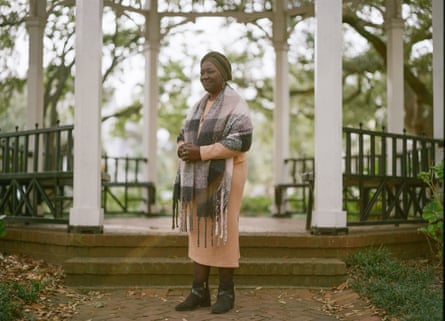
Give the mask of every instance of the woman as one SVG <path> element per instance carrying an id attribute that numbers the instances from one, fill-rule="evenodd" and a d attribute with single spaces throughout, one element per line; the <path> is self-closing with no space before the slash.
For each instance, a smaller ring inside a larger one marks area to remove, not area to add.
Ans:
<path id="1" fill-rule="evenodd" d="M 185 300 L 174 308 L 179 311 L 192 310 L 200 306 L 206 307 L 210 306 L 210 294 L 208 283 L 210 267 L 217 267 L 219 271 L 219 284 L 217 300 L 211 309 L 213 313 L 224 313 L 233 308 L 235 295 L 233 277 L 235 268 L 239 267 L 239 235 L 238 222 L 243 190 L 247 175 L 246 152 L 250 149 L 253 129 L 247 105 L 238 93 L 226 83 L 232 78 L 230 61 L 222 54 L 214 51 L 208 53 L 202 58 L 200 78 L 202 85 L 207 92 L 194 107 L 186 119 L 177 140 L 177 154 L 180 159 L 174 190 L 173 224 L 182 231 L 188 231 L 189 238 L 188 255 L 193 262 L 194 274 L 191 292 Z"/>

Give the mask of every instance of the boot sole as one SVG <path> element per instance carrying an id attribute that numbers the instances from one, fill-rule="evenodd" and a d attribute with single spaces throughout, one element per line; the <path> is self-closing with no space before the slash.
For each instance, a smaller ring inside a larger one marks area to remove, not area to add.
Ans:
<path id="1" fill-rule="evenodd" d="M 228 310 L 222 311 L 216 311 L 212 310 L 211 313 L 214 314 L 223 314 L 228 312 L 234 308 L 233 304 Z"/>
<path id="2" fill-rule="evenodd" d="M 192 311 L 197 309 L 200 308 L 210 307 L 211 306 L 210 302 L 209 304 L 200 304 L 192 308 L 176 308 L 175 306 L 175 310 L 178 311 Z"/>

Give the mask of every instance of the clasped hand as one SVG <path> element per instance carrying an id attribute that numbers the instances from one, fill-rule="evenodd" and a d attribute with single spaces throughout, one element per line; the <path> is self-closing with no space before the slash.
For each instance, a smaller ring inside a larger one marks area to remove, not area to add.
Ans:
<path id="1" fill-rule="evenodd" d="M 178 149 L 178 157 L 182 160 L 187 162 L 188 161 L 197 161 L 201 160 L 200 154 L 200 150 L 199 146 L 194 145 L 190 143 L 183 143 Z"/>

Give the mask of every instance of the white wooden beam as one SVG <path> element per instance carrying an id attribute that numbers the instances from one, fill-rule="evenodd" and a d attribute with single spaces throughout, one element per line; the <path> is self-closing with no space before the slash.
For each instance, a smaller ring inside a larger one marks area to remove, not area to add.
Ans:
<path id="1" fill-rule="evenodd" d="M 444 51 L 443 47 L 444 35 L 444 4 L 443 0 L 432 0 L 433 11 L 432 9 L 433 15 L 432 20 L 433 26 L 433 101 L 434 123 L 434 137 L 440 139 L 444 139 L 444 63 Z M 439 156 L 443 159 L 443 155 Z"/>
<path id="2" fill-rule="evenodd" d="M 100 116 L 102 91 L 101 59 L 102 55 L 102 17 L 103 5 L 102 0 L 93 1 L 89 0 L 76 0 L 76 30 L 75 53 L 76 57 L 75 82 L 75 112 L 74 135 L 74 173 L 73 196 L 73 206 L 70 210 L 69 223 L 69 230 L 73 232 L 102 232 L 104 215 L 101 206 L 101 120 Z"/>
<path id="3" fill-rule="evenodd" d="M 346 214 L 342 209 L 342 81 L 342 46 L 343 42 L 342 27 L 342 0 L 315 0 L 316 29 L 315 38 L 315 182 L 315 201 L 312 219 L 312 229 L 315 233 L 334 232 L 346 229 Z"/>
<path id="4" fill-rule="evenodd" d="M 145 4 L 149 13 L 146 17 L 145 32 L 145 46 L 144 50 L 145 64 L 144 96 L 143 107 L 143 153 L 144 157 L 148 159 L 148 166 L 144 167 L 144 180 L 152 182 L 156 184 L 157 180 L 157 140 L 158 120 L 159 98 L 159 85 L 158 70 L 160 46 L 161 35 L 160 30 L 160 17 L 157 11 L 157 0 L 147 0 Z M 153 213 L 158 210 L 153 208 L 147 212 Z"/>
<path id="5" fill-rule="evenodd" d="M 46 0 L 30 0 L 30 10 L 29 15 L 26 20 L 26 25 L 29 36 L 29 58 L 28 56 L 29 62 L 27 78 L 27 129 L 34 129 L 37 123 L 40 127 L 45 127 L 44 120 L 44 93 L 43 54 L 43 38 L 46 21 Z"/>
<path id="6" fill-rule="evenodd" d="M 403 22 L 401 14 L 401 7 L 400 0 L 386 0 L 386 16 L 385 18 L 387 37 L 387 109 L 387 123 L 388 131 L 392 133 L 402 133 L 404 128 L 404 72 L 403 27 Z"/>
<path id="7" fill-rule="evenodd" d="M 287 42 L 288 38 L 287 28 L 288 24 L 286 12 L 287 1 L 277 1 L 274 5 L 274 16 L 272 21 L 273 25 L 273 36 L 272 41 L 275 52 L 275 72 L 274 95 L 274 146 L 274 185 L 285 182 L 284 159 L 288 157 L 289 151 L 289 83 L 288 79 L 289 75 L 288 64 L 288 46 Z"/>

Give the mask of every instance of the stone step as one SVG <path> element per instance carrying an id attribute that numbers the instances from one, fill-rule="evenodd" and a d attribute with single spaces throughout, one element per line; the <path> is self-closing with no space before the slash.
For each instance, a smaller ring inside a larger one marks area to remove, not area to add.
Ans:
<path id="1" fill-rule="evenodd" d="M 87 288 L 110 287 L 114 288 L 125 287 L 148 287 L 152 286 L 169 287 L 177 287 L 190 286 L 193 273 L 192 265 L 189 259 L 185 257 L 75 257 L 65 261 L 64 268 L 66 275 L 66 284 L 74 287 Z M 236 270 L 236 284 L 240 287 L 262 286 L 267 287 L 294 287 L 330 287 L 338 285 L 346 279 L 346 265 L 343 261 L 333 258 L 241 258 L 240 263 L 240 268 Z M 211 269 L 210 284 L 217 284 L 217 269 Z"/>

